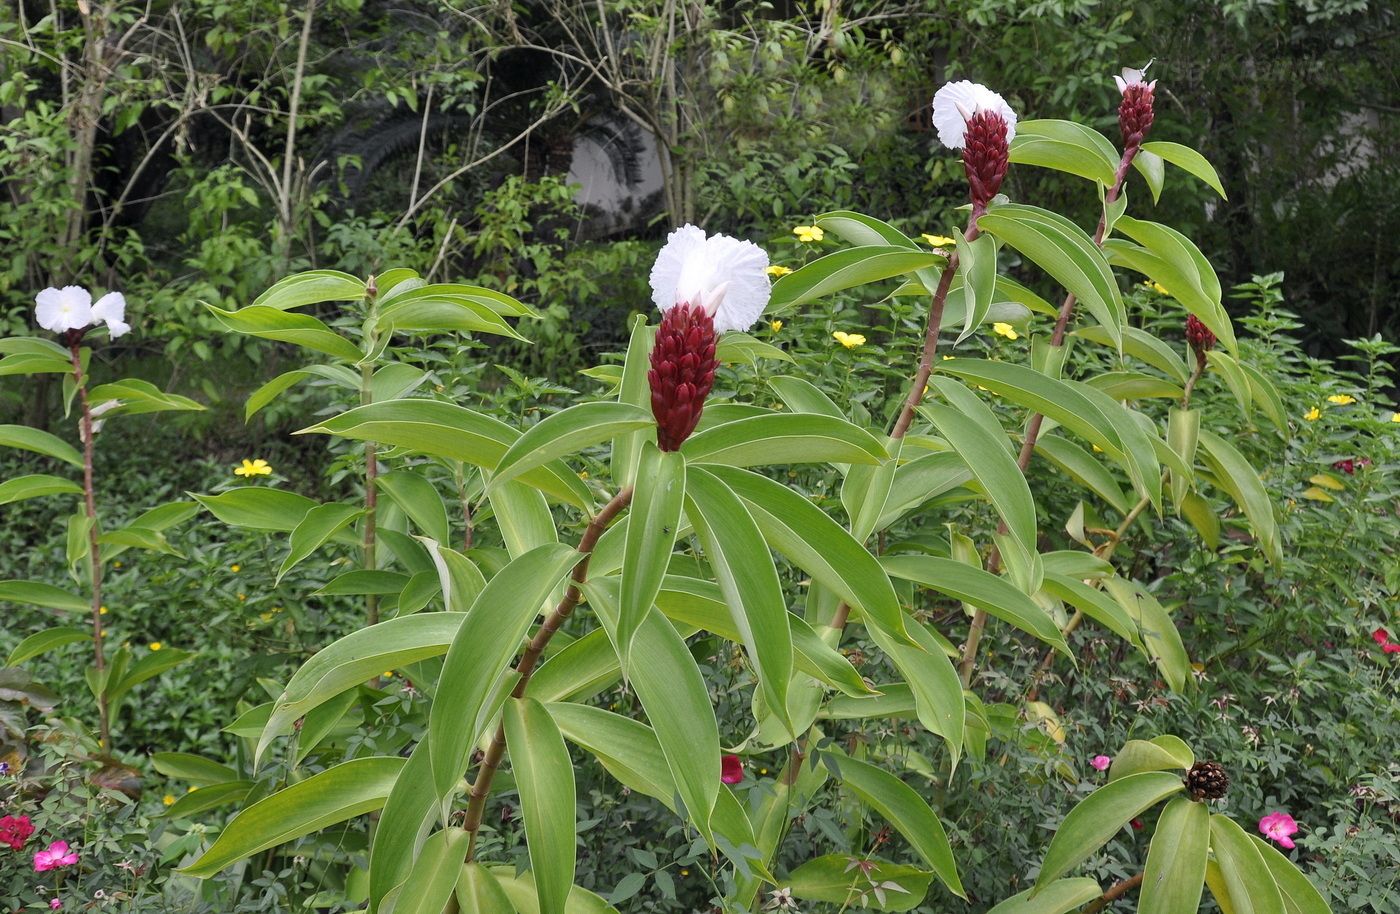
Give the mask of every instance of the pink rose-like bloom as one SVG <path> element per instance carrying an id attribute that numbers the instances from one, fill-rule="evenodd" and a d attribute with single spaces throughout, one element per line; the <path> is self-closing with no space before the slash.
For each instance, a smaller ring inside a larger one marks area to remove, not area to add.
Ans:
<path id="1" fill-rule="evenodd" d="M 1113 760 L 1109 756 L 1100 754 L 1094 757 L 1090 762 L 1091 766 L 1098 771 L 1106 771 L 1110 766 Z"/>
<path id="2" fill-rule="evenodd" d="M 730 754 L 724 754 L 722 760 L 721 782 L 725 784 L 735 784 L 741 782 L 744 776 L 742 762 L 738 755 Z"/>
<path id="3" fill-rule="evenodd" d="M 13 816 L 7 815 L 0 819 L 0 844 L 8 845 L 12 850 L 19 850 L 35 830 L 28 816 Z"/>
<path id="4" fill-rule="evenodd" d="M 1287 849 L 1295 849 L 1295 844 L 1290 836 L 1297 833 L 1299 829 L 1295 820 L 1288 814 L 1276 811 L 1261 818 L 1259 822 L 1259 831 L 1267 837 Z"/>
<path id="5" fill-rule="evenodd" d="M 50 900 L 49 906 L 51 910 L 58 910 L 62 908 L 62 901 L 58 898 L 54 898 Z"/>
<path id="6" fill-rule="evenodd" d="M 70 852 L 68 843 L 64 841 L 57 841 L 52 843 L 44 850 L 36 852 L 34 860 L 34 868 L 37 873 L 75 864 L 79 858 L 77 852 Z"/>

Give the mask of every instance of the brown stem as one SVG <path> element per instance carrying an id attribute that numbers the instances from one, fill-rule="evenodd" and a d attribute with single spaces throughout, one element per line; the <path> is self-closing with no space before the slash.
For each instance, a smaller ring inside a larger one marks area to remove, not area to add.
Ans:
<path id="1" fill-rule="evenodd" d="M 1139 873 L 1112 886 L 1098 899 L 1090 903 L 1083 909 L 1082 914 L 1096 914 L 1104 909 L 1112 902 L 1123 896 L 1129 891 L 1139 886 L 1143 880 L 1143 874 Z"/>
<path id="2" fill-rule="evenodd" d="M 974 613 L 959 665 L 960 676 L 965 687 L 970 685 L 975 668 L 976 656 L 987 621 L 987 613 L 979 608 Z M 1095 246 L 1102 246 L 1107 230 L 1107 204 L 1115 202 L 1120 194 L 1133 160 L 1139 150 L 1139 146 L 1129 146 L 1123 153 L 1116 171 L 1114 184 L 1105 195 L 1105 212 L 1101 215 L 1094 237 Z M 1026 433 L 1018 459 L 1018 465 L 1024 475 L 1032 461 L 1044 418 L 1041 413 L 1033 413 L 1028 421 Z M 1077 298 L 1070 292 L 1063 300 L 1051 338 L 1051 345 L 1056 348 L 1062 347 Z M 1001 556 L 998 550 L 993 549 L 987 568 L 993 574 L 1000 572 Z M 1007 528 L 1004 522 L 998 526 L 998 534 L 1005 535 Z"/>
<path id="3" fill-rule="evenodd" d="M 511 694 L 515 698 L 523 697 L 534 669 L 552 637 L 573 612 L 581 597 L 580 587 L 586 580 L 592 552 L 605 529 L 630 502 L 634 491 L 627 487 L 617 493 L 590 522 L 576 549 L 582 556 L 572 573 L 572 581 L 558 604 L 535 633 L 515 667 L 518 678 Z M 470 835 L 466 859 L 468 863 L 473 859 L 476 842 L 492 780 L 498 769 L 506 748 L 504 727 L 501 723 L 484 755 L 470 791 L 470 798 L 463 825 Z"/>
<path id="4" fill-rule="evenodd" d="M 105 668 L 101 606 L 102 566 L 95 498 L 94 473 L 94 440 L 93 423 L 85 377 L 81 366 L 80 341 L 74 340 L 70 345 L 70 358 L 81 407 L 81 435 L 83 447 L 83 478 L 85 511 L 89 524 L 88 538 L 91 587 L 91 613 L 95 666 L 100 674 Z M 98 696 L 100 745 L 104 751 L 111 751 L 109 707 L 105 687 Z"/>

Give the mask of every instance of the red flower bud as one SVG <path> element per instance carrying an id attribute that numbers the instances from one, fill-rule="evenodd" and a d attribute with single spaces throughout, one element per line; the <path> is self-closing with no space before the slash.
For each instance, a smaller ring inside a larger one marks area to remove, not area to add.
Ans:
<path id="1" fill-rule="evenodd" d="M 744 777 L 742 760 L 737 755 L 725 754 L 722 758 L 721 782 L 725 784 L 733 784 L 740 783 Z"/>
<path id="2" fill-rule="evenodd" d="M 651 369 L 648 374 L 653 414 L 657 422 L 658 445 L 662 451 L 677 451 L 699 422 L 705 399 L 712 388 L 717 363 L 715 357 L 716 335 L 712 319 L 703 308 L 680 302 L 665 312 L 657 333 L 650 359 Z"/>
<path id="3" fill-rule="evenodd" d="M 982 212 L 999 190 L 1007 171 L 1009 151 L 1007 122 L 999 112 L 991 110 L 980 110 L 967 120 L 963 159 L 975 212 Z"/>
<path id="4" fill-rule="evenodd" d="M 1137 82 L 1126 85 L 1123 89 L 1119 110 L 1119 122 L 1125 149 L 1135 149 L 1141 146 L 1154 122 L 1154 83 Z"/>
<path id="5" fill-rule="evenodd" d="M 1191 348 L 1199 354 L 1209 351 L 1215 347 L 1216 337 L 1195 315 L 1188 315 L 1186 323 L 1186 337 Z"/>

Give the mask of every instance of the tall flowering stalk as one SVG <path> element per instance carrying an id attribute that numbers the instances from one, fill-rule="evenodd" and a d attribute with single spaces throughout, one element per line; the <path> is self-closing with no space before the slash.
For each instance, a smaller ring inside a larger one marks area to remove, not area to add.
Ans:
<path id="1" fill-rule="evenodd" d="M 131 329 L 124 319 L 125 299 L 120 292 L 108 293 L 93 303 L 89 291 L 79 286 L 68 286 L 61 289 L 51 287 L 36 295 L 36 318 L 41 327 L 57 334 L 69 351 L 73 377 L 80 405 L 80 436 L 82 445 L 84 510 L 86 518 L 90 583 L 90 607 L 95 669 L 100 680 L 106 668 L 101 614 L 103 573 L 94 480 L 94 437 L 100 425 L 90 404 L 87 379 L 82 360 L 82 339 L 98 323 L 106 324 L 110 338 L 119 337 Z M 103 749 L 110 751 L 110 711 L 104 688 L 95 695 L 99 710 L 99 735 Z"/>
<path id="2" fill-rule="evenodd" d="M 1153 123 L 1155 82 L 1143 82 L 1143 71 L 1125 68 L 1120 76 L 1114 78 L 1122 96 L 1119 107 L 1119 122 L 1124 146 L 1112 185 L 1105 193 L 1105 211 L 1101 216 L 1093 238 L 1095 245 L 1102 247 L 1107 231 L 1107 209 L 1120 195 L 1133 161 Z M 959 666 L 960 675 L 965 686 L 970 684 L 975 667 L 977 653 L 987 618 L 985 611 L 979 609 L 974 614 Z M 1032 413 L 1017 461 L 1023 473 L 1029 468 L 1044 420 L 1042 413 Z M 1051 337 L 1051 346 L 1058 348 L 1063 346 L 1067 328 L 1074 311 L 1076 296 L 1072 292 L 1063 299 Z M 1000 569 L 1001 557 L 999 551 L 992 551 L 988 569 L 994 573 Z M 999 530 L 1005 534 L 1006 528 L 1003 522 Z M 1138 512 L 1134 512 L 1130 520 L 1135 518 Z"/>

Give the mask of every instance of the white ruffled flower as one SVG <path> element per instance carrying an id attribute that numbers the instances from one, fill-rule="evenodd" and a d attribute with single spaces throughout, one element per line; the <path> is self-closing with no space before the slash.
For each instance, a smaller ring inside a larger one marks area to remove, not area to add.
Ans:
<path id="1" fill-rule="evenodd" d="M 933 122 L 937 130 L 939 139 L 947 148 L 960 149 L 965 146 L 966 123 L 977 113 L 983 111 L 997 112 L 1007 124 L 1007 143 L 1014 139 L 1017 114 L 999 94 L 979 84 L 964 80 L 946 83 L 936 94 L 933 103 Z"/>
<path id="2" fill-rule="evenodd" d="M 41 328 L 57 333 L 83 328 L 91 324 L 93 319 L 90 293 L 81 286 L 67 286 L 60 289 L 49 287 L 36 296 L 36 318 Z"/>
<path id="3" fill-rule="evenodd" d="M 1143 83 L 1146 67 L 1142 70 L 1124 67 L 1121 74 L 1113 77 L 1120 94 L 1126 94 L 1128 87 Z M 1147 85 L 1149 89 L 1155 89 L 1156 79 Z"/>
<path id="4" fill-rule="evenodd" d="M 708 236 L 701 228 L 688 224 L 670 233 L 649 274 L 654 303 L 664 313 L 676 304 L 685 303 L 704 308 L 713 320 L 716 333 L 747 329 L 759 318 L 771 297 L 771 284 L 766 271 L 769 264 L 768 254 L 754 243 L 720 234 Z"/>
<path id="5" fill-rule="evenodd" d="M 36 296 L 36 319 L 43 329 L 60 334 L 72 330 L 80 330 L 99 322 L 108 326 L 110 338 L 116 338 L 131 330 L 130 325 L 124 321 L 125 299 L 120 292 L 109 292 L 93 304 L 89 290 L 79 286 L 67 286 L 60 289 L 49 287 Z"/>

